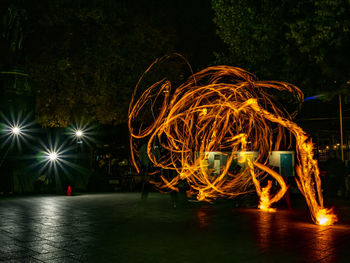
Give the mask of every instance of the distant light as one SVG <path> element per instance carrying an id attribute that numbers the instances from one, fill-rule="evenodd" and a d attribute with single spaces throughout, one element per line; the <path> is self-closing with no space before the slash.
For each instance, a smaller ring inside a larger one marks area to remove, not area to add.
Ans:
<path id="1" fill-rule="evenodd" d="M 58 137 L 54 138 L 53 139 L 50 135 L 48 138 L 47 144 L 43 144 L 45 143 L 43 141 L 39 141 L 43 149 L 39 152 L 38 153 L 38 163 L 41 167 L 39 171 L 40 174 L 43 170 L 48 170 L 49 172 L 53 172 L 58 175 L 58 171 L 61 169 L 65 170 L 65 164 L 69 165 L 70 164 L 68 160 L 66 159 L 70 156 L 66 154 L 73 148 L 69 147 L 66 147 L 66 142 L 62 143 L 64 144 L 59 144 Z"/>
<path id="2" fill-rule="evenodd" d="M 54 161 L 57 160 L 58 156 L 56 152 L 49 152 L 48 155 L 48 157 L 50 161 Z"/>
<path id="3" fill-rule="evenodd" d="M 78 137 L 79 138 L 83 136 L 83 131 L 81 130 L 76 130 L 75 133 L 76 137 Z"/>
<path id="4" fill-rule="evenodd" d="M 3 142 L 0 138 L 1 143 L 1 147 L 7 144 L 12 148 L 15 144 L 19 150 L 23 142 L 26 143 L 28 142 L 28 139 L 33 139 L 33 137 L 30 133 L 34 131 L 33 126 L 34 123 L 28 120 L 30 116 L 29 114 L 23 117 L 21 113 L 16 118 L 12 113 L 10 118 L 6 117 L 1 111 L 0 114 L 0 137 L 7 137 Z"/>
<path id="5" fill-rule="evenodd" d="M 15 135 L 21 134 L 20 133 L 21 131 L 19 127 L 17 126 L 15 126 L 11 128 L 11 132 Z"/>
<path id="6" fill-rule="evenodd" d="M 80 123 L 71 124 L 67 129 L 66 133 L 70 138 L 70 143 L 79 144 L 84 144 L 86 143 L 89 147 L 91 143 L 94 140 L 91 135 L 93 134 L 93 130 L 96 126 L 95 125 L 91 125 L 88 123 L 84 123 L 80 122 Z"/>
<path id="7" fill-rule="evenodd" d="M 312 96 L 311 96 L 304 99 L 304 101 L 311 100 L 323 99 L 326 95 L 324 94 L 320 94 Z"/>

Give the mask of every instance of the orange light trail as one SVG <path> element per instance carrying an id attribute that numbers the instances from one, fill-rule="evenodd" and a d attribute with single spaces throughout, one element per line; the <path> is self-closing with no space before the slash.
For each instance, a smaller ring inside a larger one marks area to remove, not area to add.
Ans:
<path id="1" fill-rule="evenodd" d="M 337 217 L 331 209 L 324 208 L 318 165 L 313 155 L 313 144 L 311 139 L 292 119 L 296 112 L 290 113 L 277 102 L 276 94 L 284 92 L 299 105 L 303 100 L 303 93 L 295 86 L 289 83 L 274 81 L 260 81 L 252 74 L 240 68 L 225 66 L 213 66 L 192 75 L 187 81 L 177 87 L 173 87 L 171 82 L 164 79 L 148 87 L 143 93 L 138 90 L 141 78 L 134 91 L 129 110 L 129 123 L 131 155 L 133 164 L 139 173 L 138 150 L 143 143 L 147 143 L 147 154 L 154 167 L 158 169 L 158 174 L 153 172 L 151 182 L 161 191 L 179 191 L 178 184 L 184 179 L 191 188 L 187 194 L 196 196 L 197 200 L 208 201 L 221 197 L 230 198 L 255 190 L 260 198 L 259 208 L 265 211 L 276 211 L 271 206 L 283 197 L 287 189 L 286 183 L 281 175 L 274 171 L 268 163 L 271 151 L 276 151 L 283 147 L 287 150 L 295 149 L 297 159 L 296 176 L 297 186 L 306 199 L 313 221 L 320 225 L 330 225 L 337 221 Z M 209 152 L 218 152 L 227 158 L 226 164 L 220 166 L 219 173 L 215 173 L 208 161 Z M 258 152 L 256 159 L 247 157 L 238 160 L 238 152 Z M 143 116 L 151 105 L 153 120 L 147 120 Z M 244 167 L 234 172 L 230 167 L 237 162 Z M 273 189 L 271 178 L 277 181 L 279 189 Z M 166 177 L 163 171 L 169 171 L 176 175 Z M 156 154 L 155 146 L 161 148 L 161 154 Z M 266 188 L 262 186 L 269 178 Z M 152 69 L 153 63 L 145 73 Z"/>
<path id="2" fill-rule="evenodd" d="M 268 184 L 264 189 L 263 187 L 260 197 L 260 201 L 259 208 L 264 211 L 269 212 L 275 212 L 276 210 L 275 208 L 271 208 L 270 206 L 271 202 L 270 197 L 270 190 L 272 186 L 272 181 L 270 180 L 269 179 Z"/>

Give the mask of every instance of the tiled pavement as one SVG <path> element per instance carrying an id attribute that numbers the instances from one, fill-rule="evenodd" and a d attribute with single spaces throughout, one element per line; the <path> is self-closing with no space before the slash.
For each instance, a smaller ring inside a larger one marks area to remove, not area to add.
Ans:
<path id="1" fill-rule="evenodd" d="M 325 262 L 350 262 L 350 207 L 344 202 L 339 209 L 341 222 L 331 227 L 322 227 L 312 224 L 305 207 L 301 207 L 292 212 L 281 210 L 273 214 L 261 212 L 255 209 L 241 209 L 233 208 L 232 202 L 221 202 L 214 204 L 193 203 L 181 204 L 174 208 L 169 196 L 152 193 L 146 202 L 142 202 L 138 193 L 81 195 L 72 197 L 60 196 L 45 196 L 0 198 L 0 261 L 9 262 L 189 262 Z"/>

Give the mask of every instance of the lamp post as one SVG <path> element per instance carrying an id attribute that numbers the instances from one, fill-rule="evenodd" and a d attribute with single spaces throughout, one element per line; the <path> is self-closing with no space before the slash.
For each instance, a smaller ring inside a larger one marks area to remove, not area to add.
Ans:
<path id="1" fill-rule="evenodd" d="M 341 151 L 341 158 L 342 162 L 344 162 L 344 158 L 343 143 L 343 131 L 342 114 L 342 107 L 341 94 L 339 94 L 339 110 L 340 126 L 340 133 L 341 141 L 340 145 Z"/>
<path id="2" fill-rule="evenodd" d="M 44 161 L 46 161 L 46 165 L 44 166 L 48 165 L 49 166 L 48 171 L 49 177 L 52 181 L 52 183 L 54 179 L 56 191 L 57 195 L 58 194 L 62 192 L 62 188 L 61 184 L 60 179 L 58 176 L 58 172 L 57 171 L 59 165 L 60 167 L 61 156 L 60 152 L 58 150 L 54 149 L 51 149 L 44 152 Z"/>
<path id="3" fill-rule="evenodd" d="M 81 140 L 81 139 L 83 135 L 83 131 L 79 129 L 75 131 L 75 135 L 77 139 Z"/>
<path id="4" fill-rule="evenodd" d="M 82 142 L 82 139 L 84 135 L 83 131 L 81 129 L 77 129 L 74 134 L 76 138 L 78 145 L 78 152 L 80 149 L 79 144 L 82 144 L 83 140 Z"/>
<path id="5" fill-rule="evenodd" d="M 6 141 L 10 139 L 11 138 L 17 140 L 20 135 L 22 135 L 22 128 L 20 126 L 16 125 L 9 127 L 5 130 L 8 133 L 6 134 L 10 137 Z M 1 159 L 0 163 L 0 167 L 2 166 L 8 154 L 11 147 L 7 147 L 7 149 L 5 153 Z"/>
<path id="6" fill-rule="evenodd" d="M 10 152 L 10 151 L 15 144 L 20 151 L 21 149 L 21 143 L 22 141 L 26 142 L 26 137 L 32 137 L 27 134 L 28 130 L 28 126 L 31 125 L 25 123 L 26 119 L 21 122 L 17 120 L 10 120 L 6 118 L 2 113 L 1 115 L 7 123 L 3 125 L 1 137 L 5 137 L 0 146 L 5 148 L 6 150 L 4 154 L 2 154 L 0 161 L 0 168 L 2 167 Z M 5 189 L 7 184 L 9 192 L 13 192 L 15 188 L 14 181 L 14 170 L 16 167 L 13 162 L 10 162 L 11 165 L 9 166 L 11 170 L 7 170 L 4 174 L 5 180 L 8 181 L 4 183 Z"/>
<path id="7" fill-rule="evenodd" d="M 342 107 L 342 99 L 341 92 L 338 93 L 339 107 L 339 116 L 340 134 L 340 142 L 341 158 L 342 162 L 344 162 L 344 151 L 343 147 L 344 143 L 343 138 L 343 124 Z M 304 101 L 309 100 L 316 99 L 325 96 L 325 94 L 319 94 L 321 95 L 317 95 L 309 97 L 305 99 L 304 100 Z M 350 84 L 350 81 L 348 81 L 347 84 Z M 335 84 L 338 82 L 334 81 Z"/>
<path id="8" fill-rule="evenodd" d="M 83 142 L 82 139 L 84 135 L 84 134 L 83 130 L 79 129 L 77 129 L 76 131 L 75 129 L 74 135 L 76 139 L 77 145 L 77 153 L 80 153 L 81 151 L 81 146 Z"/>

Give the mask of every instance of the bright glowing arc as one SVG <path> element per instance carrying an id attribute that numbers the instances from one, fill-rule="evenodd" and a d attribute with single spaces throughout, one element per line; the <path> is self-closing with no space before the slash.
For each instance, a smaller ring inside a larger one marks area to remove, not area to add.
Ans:
<path id="1" fill-rule="evenodd" d="M 272 206 L 284 196 L 288 187 L 284 178 L 269 165 L 270 152 L 295 149 L 296 161 L 296 173 L 295 180 L 298 188 L 305 198 L 313 221 L 320 225 L 330 225 L 338 220 L 333 210 L 324 207 L 319 168 L 313 153 L 314 145 L 309 135 L 292 120 L 296 112 L 288 112 L 270 91 L 287 92 L 294 98 L 297 106 L 304 101 L 304 95 L 299 88 L 289 83 L 274 81 L 260 81 L 252 74 L 240 68 L 225 66 L 213 66 L 205 69 L 191 76 L 183 83 L 175 88 L 167 78 L 155 83 L 142 92 L 137 93 L 138 84 L 135 88 L 128 112 L 129 122 L 131 157 L 136 170 L 140 172 L 140 162 L 135 158 L 143 159 L 146 155 L 158 172 L 152 172 L 150 182 L 161 191 L 179 191 L 179 186 L 184 179 L 189 186 L 188 195 L 195 196 L 201 201 L 209 201 L 220 197 L 231 198 L 255 190 L 260 199 L 259 209 L 269 212 L 276 211 Z M 208 153 L 213 152 L 226 159 L 225 163 L 218 162 L 220 167 L 210 167 Z M 238 152 L 257 153 L 257 156 L 239 158 Z M 153 120 L 142 117 L 143 112 L 152 111 Z M 272 181 L 265 187 L 261 186 L 270 178 L 278 183 L 272 189 Z M 150 101 L 152 101 L 152 108 L 148 110 Z M 142 143 L 147 149 L 142 151 Z M 145 73 L 151 69 L 156 60 Z"/>

